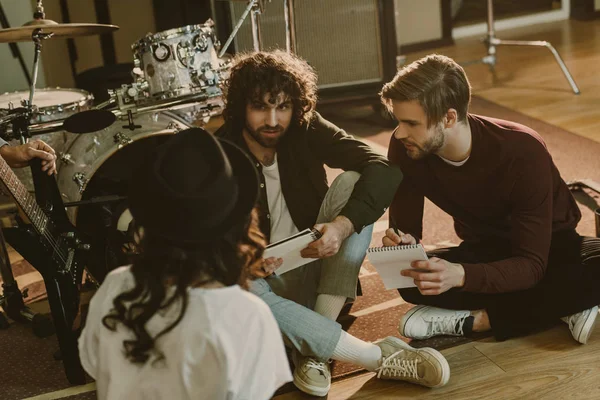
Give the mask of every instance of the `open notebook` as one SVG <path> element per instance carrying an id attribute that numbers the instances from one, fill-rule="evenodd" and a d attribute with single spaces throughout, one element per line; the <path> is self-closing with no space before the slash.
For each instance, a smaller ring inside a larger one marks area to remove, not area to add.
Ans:
<path id="1" fill-rule="evenodd" d="M 400 275 L 401 270 L 412 268 L 409 264 L 413 261 L 423 260 L 424 261 L 428 259 L 425 250 L 421 244 L 414 245 L 410 245 L 370 248 L 367 251 L 367 257 L 371 263 L 376 269 L 383 281 L 386 289 L 390 289 L 416 287 L 412 278 Z"/>
<path id="2" fill-rule="evenodd" d="M 305 258 L 301 257 L 300 252 L 310 243 L 320 238 L 322 234 L 318 231 L 313 229 L 306 229 L 298 233 L 289 237 L 268 245 L 265 250 L 263 256 L 265 259 L 270 257 L 281 258 L 283 259 L 283 264 L 274 272 L 279 275 L 299 267 L 315 260 L 314 258 Z"/>

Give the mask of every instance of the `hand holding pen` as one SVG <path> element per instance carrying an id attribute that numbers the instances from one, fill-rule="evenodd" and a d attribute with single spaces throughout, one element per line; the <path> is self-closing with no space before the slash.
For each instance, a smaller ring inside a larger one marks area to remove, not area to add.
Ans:
<path id="1" fill-rule="evenodd" d="M 415 238 L 412 235 L 401 232 L 397 227 L 397 225 L 394 220 L 390 215 L 391 228 L 387 229 L 384 236 L 382 240 L 383 246 L 388 247 L 388 246 L 409 245 L 416 244 L 417 242 Z"/>

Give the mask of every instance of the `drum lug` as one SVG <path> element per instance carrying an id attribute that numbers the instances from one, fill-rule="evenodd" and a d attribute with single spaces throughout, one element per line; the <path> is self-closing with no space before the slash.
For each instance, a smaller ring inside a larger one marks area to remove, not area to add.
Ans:
<path id="1" fill-rule="evenodd" d="M 59 159 L 65 164 L 73 164 L 75 163 L 72 158 L 71 154 L 62 152 L 60 153 L 59 154 Z"/>
<path id="2" fill-rule="evenodd" d="M 113 137 L 115 143 L 118 144 L 118 147 L 121 148 L 133 142 L 133 140 L 129 137 L 121 132 L 117 132 Z"/>
<path id="3" fill-rule="evenodd" d="M 73 174 L 73 181 L 78 185 L 80 194 L 84 192 L 85 187 L 88 181 L 84 173 L 80 172 Z"/>
<path id="4" fill-rule="evenodd" d="M 168 130 L 172 130 L 176 132 L 176 133 L 181 131 L 183 129 L 180 125 L 173 121 L 172 121 L 170 122 L 169 122 L 166 128 Z"/>

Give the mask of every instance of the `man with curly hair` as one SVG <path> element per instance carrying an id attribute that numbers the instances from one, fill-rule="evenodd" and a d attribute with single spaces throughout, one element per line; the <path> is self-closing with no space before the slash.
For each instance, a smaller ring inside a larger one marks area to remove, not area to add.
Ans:
<path id="1" fill-rule="evenodd" d="M 403 380 L 432 387 L 443 386 L 449 378 L 449 367 L 442 355 L 433 349 L 414 349 L 398 338 L 389 337 L 375 343 L 364 342 L 344 332 L 335 321 L 347 300 L 355 298 L 360 267 L 371 240 L 372 224 L 385 212 L 402 177 L 400 170 L 390 165 L 387 159 L 325 119 L 315 111 L 317 96 L 316 74 L 306 62 L 298 57 L 281 51 L 244 54 L 235 59 L 226 88 L 225 124 L 216 135 L 234 142 L 251 156 L 259 172 L 261 190 L 258 203 L 261 229 L 272 243 L 310 227 L 319 230 L 322 236 L 302 251 L 301 256 L 317 260 L 281 275 L 276 274 L 282 259 L 265 259 L 264 264 L 266 278 L 253 281 L 249 289 L 268 304 L 293 351 L 295 385 L 301 390 L 312 395 L 325 396 L 329 390 L 331 379 L 328 360 L 332 359 L 353 363 L 370 370 L 379 371 L 378 377 Z M 345 170 L 328 188 L 324 165 Z"/>

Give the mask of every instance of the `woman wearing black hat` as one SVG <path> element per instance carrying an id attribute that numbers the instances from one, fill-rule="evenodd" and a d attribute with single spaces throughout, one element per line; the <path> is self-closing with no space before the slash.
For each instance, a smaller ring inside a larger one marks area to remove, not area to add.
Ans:
<path id="1" fill-rule="evenodd" d="M 253 209 L 258 191 L 258 176 L 250 160 L 235 146 L 225 141 L 218 141 L 205 131 L 195 128 L 177 134 L 156 150 L 153 155 L 133 176 L 129 200 L 130 210 L 141 233 L 141 254 L 132 266 L 122 267 L 110 273 L 91 301 L 87 321 L 79 342 L 81 361 L 86 371 L 97 380 L 98 399 L 137 399 L 158 398 L 181 399 L 268 399 L 276 389 L 292 379 L 279 329 L 268 307 L 255 296 L 243 290 L 251 269 L 262 256 L 265 241 L 259 230 Z"/>

